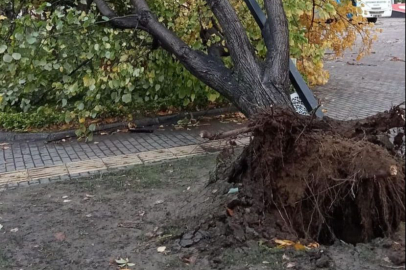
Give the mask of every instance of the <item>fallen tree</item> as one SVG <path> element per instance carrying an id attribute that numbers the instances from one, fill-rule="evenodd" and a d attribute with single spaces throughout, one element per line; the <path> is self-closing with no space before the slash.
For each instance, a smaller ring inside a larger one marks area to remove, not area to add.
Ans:
<path id="1" fill-rule="evenodd" d="M 158 21 L 145 0 L 131 0 L 134 10 L 132 14 L 118 15 L 104 0 L 94 0 L 100 12 L 107 17 L 112 25 L 119 28 L 137 28 L 150 34 L 159 46 L 171 53 L 197 78 L 227 98 L 250 119 L 250 124 L 243 129 L 221 134 L 203 134 L 206 138 L 214 139 L 223 138 L 249 132 L 253 134 L 253 140 L 237 160 L 228 168 L 226 177 L 229 182 L 242 184 L 239 200 L 228 206 L 233 212 L 233 222 L 247 224 L 269 235 L 266 231 L 276 227 L 300 238 L 310 238 L 329 243 L 337 237 L 350 242 L 366 241 L 375 237 L 390 235 L 404 218 L 404 167 L 402 162 L 382 140 L 389 129 L 404 126 L 404 111 L 398 107 L 361 121 L 344 122 L 326 118 L 321 120 L 312 116 L 300 116 L 294 111 L 289 94 L 289 36 L 288 25 L 281 0 L 265 0 L 264 4 L 268 19 L 263 34 L 268 52 L 264 60 L 259 59 L 234 9 L 228 0 L 205 0 L 217 18 L 233 64 L 230 69 L 223 62 L 219 54 L 210 49 L 208 54 L 194 50 Z M 248 207 L 254 211 L 240 210 Z"/>

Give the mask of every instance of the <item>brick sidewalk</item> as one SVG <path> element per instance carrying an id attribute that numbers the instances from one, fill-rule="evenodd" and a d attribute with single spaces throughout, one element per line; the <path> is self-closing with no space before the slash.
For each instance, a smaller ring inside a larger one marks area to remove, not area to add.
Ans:
<path id="1" fill-rule="evenodd" d="M 354 60 L 357 55 L 356 50 L 353 52 L 346 52 L 343 58 L 332 61 L 325 62 L 326 69 L 330 71 L 331 76 L 327 85 L 316 88 L 314 91 L 318 98 L 322 100 L 323 106 L 329 111 L 325 114 L 333 118 L 344 120 L 363 118 L 389 109 L 391 106 L 399 104 L 405 100 L 405 18 L 380 18 L 376 26 L 383 29 L 383 33 L 379 34 L 378 39 L 373 45 L 372 54 L 365 57 L 359 63 Z"/>
<path id="2" fill-rule="evenodd" d="M 74 139 L 64 142 L 55 142 L 47 143 L 42 141 L 32 142 L 21 142 L 11 143 L 2 150 L 0 149 L 0 173 L 46 166 L 60 165 L 70 162 L 75 162 L 99 158 L 144 152 L 174 147 L 184 146 L 202 143 L 206 141 L 199 136 L 201 130 L 206 130 L 219 132 L 231 129 L 239 126 L 234 123 L 222 123 L 218 121 L 213 121 L 201 126 L 187 128 L 189 129 L 176 130 L 172 127 L 165 127 L 165 130 L 155 130 L 154 133 L 117 133 L 113 135 L 99 136 L 94 136 L 94 142 L 90 143 L 80 142 Z"/>
<path id="3" fill-rule="evenodd" d="M 405 19 L 390 19 L 380 19 L 378 26 L 383 28 L 384 32 L 380 36 L 373 49 L 374 53 L 358 63 L 353 61 L 354 54 L 350 52 L 346 53 L 344 58 L 326 63 L 326 67 L 331 71 L 331 81 L 326 85 L 315 89 L 316 96 L 322 100 L 328 116 L 340 119 L 362 118 L 387 109 L 405 100 L 405 50 Z M 113 135 L 103 136 L 95 136 L 94 143 L 85 143 L 74 140 L 56 143 L 34 142 L 20 142 L 12 143 L 2 150 L 0 145 L 0 174 L 30 169 L 61 165 L 90 160 L 98 160 L 110 157 L 130 155 L 144 152 L 190 145 L 197 145 L 206 141 L 199 137 L 200 130 L 223 131 L 237 127 L 235 123 L 224 124 L 214 120 L 210 125 L 181 130 L 173 130 L 167 129 L 163 131 L 158 130 L 151 134 L 118 133 Z M 82 171 L 79 176 L 87 176 L 90 174 Z"/>

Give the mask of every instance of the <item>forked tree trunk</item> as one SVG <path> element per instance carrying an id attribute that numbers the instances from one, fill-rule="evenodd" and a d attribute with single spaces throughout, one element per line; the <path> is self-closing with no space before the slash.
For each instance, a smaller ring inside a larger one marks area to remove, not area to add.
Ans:
<path id="1" fill-rule="evenodd" d="M 94 0 L 102 15 L 109 17 L 112 25 L 121 29 L 130 28 L 143 30 L 147 32 L 166 50 L 174 55 L 193 75 L 228 99 L 242 112 L 249 117 L 271 106 L 276 105 L 293 109 L 289 95 L 289 39 L 288 24 L 283 7 L 282 0 L 265 0 L 265 8 L 269 18 L 263 33 L 268 51 L 265 61 L 258 59 L 245 31 L 234 9 L 228 0 L 206 0 L 221 26 L 223 33 L 233 64 L 233 69 L 227 68 L 221 59 L 213 54 L 207 54 L 201 51 L 195 51 L 157 20 L 150 10 L 145 0 L 131 0 L 135 12 L 130 16 L 120 17 L 102 0 Z"/>

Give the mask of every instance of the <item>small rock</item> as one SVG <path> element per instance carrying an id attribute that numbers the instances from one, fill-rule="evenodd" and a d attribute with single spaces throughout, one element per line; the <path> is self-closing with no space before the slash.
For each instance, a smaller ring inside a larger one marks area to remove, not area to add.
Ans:
<path id="1" fill-rule="evenodd" d="M 155 202 L 154 205 L 158 205 L 163 203 L 165 201 L 161 200 L 159 200 Z"/>
<path id="2" fill-rule="evenodd" d="M 329 259 L 326 255 L 322 255 L 317 261 L 316 259 L 316 267 L 320 268 L 324 268 L 329 267 Z"/>
<path id="3" fill-rule="evenodd" d="M 157 250 L 159 253 L 164 253 L 166 251 L 166 247 L 164 246 L 160 246 L 162 247 L 158 247 Z"/>
<path id="4" fill-rule="evenodd" d="M 193 238 L 193 234 L 191 233 L 187 233 L 183 235 L 179 243 L 181 245 L 179 246 L 185 247 L 189 247 L 193 245 L 194 243 Z"/>

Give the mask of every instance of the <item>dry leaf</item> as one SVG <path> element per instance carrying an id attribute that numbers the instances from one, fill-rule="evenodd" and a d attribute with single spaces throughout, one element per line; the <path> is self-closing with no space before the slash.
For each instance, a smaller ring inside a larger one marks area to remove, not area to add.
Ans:
<path id="1" fill-rule="evenodd" d="M 292 246 L 296 244 L 292 241 L 288 240 L 283 240 L 275 239 L 274 242 L 279 245 L 284 247 L 285 246 Z"/>
<path id="2" fill-rule="evenodd" d="M 66 239 L 66 235 L 62 232 L 59 232 L 57 233 L 53 236 L 57 239 L 56 240 L 60 241 L 64 241 Z"/>
<path id="3" fill-rule="evenodd" d="M 291 262 L 292 263 L 288 263 L 286 266 L 286 268 L 293 268 L 297 265 L 296 264 Z"/>
<path id="4" fill-rule="evenodd" d="M 18 232 L 19 229 L 17 228 L 13 228 L 15 229 L 11 229 L 10 232 L 14 232 L 12 233 Z"/>
<path id="5" fill-rule="evenodd" d="M 306 247 L 311 248 L 318 248 L 321 246 L 316 242 L 312 243 L 311 243 Z"/>
<path id="6" fill-rule="evenodd" d="M 231 218 L 234 214 L 234 211 L 232 209 L 228 208 L 227 209 L 227 213 Z"/>
<path id="7" fill-rule="evenodd" d="M 302 251 L 306 249 L 304 245 L 300 244 L 300 242 L 296 243 L 294 246 L 295 250 L 300 251 Z"/>
<path id="8" fill-rule="evenodd" d="M 184 263 L 189 264 L 194 264 L 196 262 L 197 258 L 197 256 L 193 255 L 188 255 L 184 256 L 180 258 Z"/>

